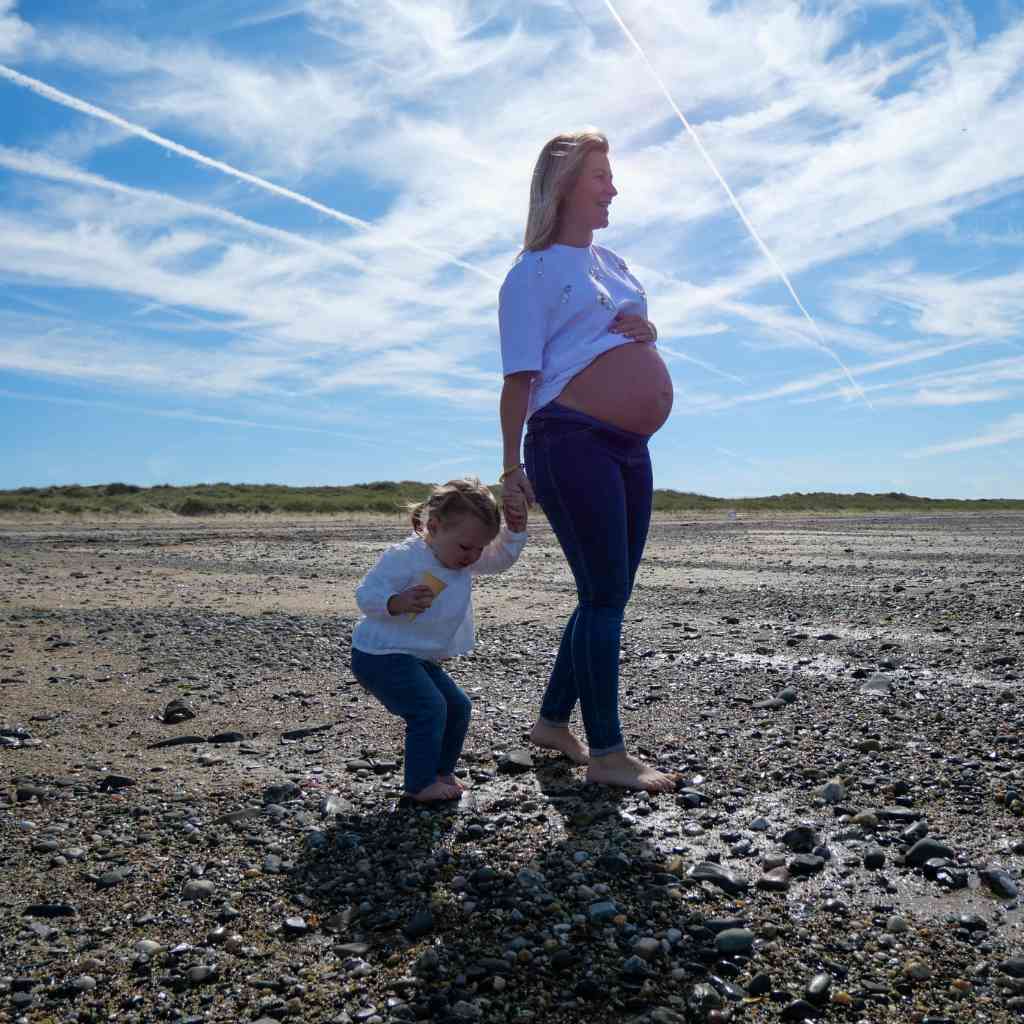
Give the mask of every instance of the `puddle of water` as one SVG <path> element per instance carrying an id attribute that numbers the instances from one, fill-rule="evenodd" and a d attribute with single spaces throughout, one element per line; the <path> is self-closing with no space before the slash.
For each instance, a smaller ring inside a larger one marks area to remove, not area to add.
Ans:
<path id="1" fill-rule="evenodd" d="M 995 899 L 972 870 L 967 888 L 949 891 L 915 871 L 887 864 L 880 873 L 856 866 L 845 879 L 838 874 L 844 864 L 858 861 L 871 840 L 869 835 L 863 843 L 837 839 L 835 834 L 850 830 L 849 824 L 836 822 L 815 826 L 820 840 L 833 854 L 820 875 L 793 879 L 787 895 L 787 907 L 794 918 L 808 917 L 819 909 L 821 901 L 830 897 L 841 899 L 851 910 L 868 909 L 904 915 L 916 920 L 942 923 L 961 914 L 977 914 L 988 922 L 990 930 L 1024 932 L 1024 910 L 1019 899 L 1012 905 Z M 700 859 L 703 850 L 719 850 L 723 866 L 747 877 L 753 885 L 761 874 L 761 855 L 771 852 L 791 854 L 768 834 L 751 831 L 750 823 L 762 816 L 772 823 L 771 835 L 807 819 L 806 793 L 795 798 L 785 791 L 763 792 L 730 814 L 724 814 L 714 827 L 691 837 L 682 830 L 686 822 L 696 820 L 702 812 L 688 812 L 677 806 L 657 807 L 643 819 L 649 827 L 670 837 L 665 842 L 685 845 Z M 759 852 L 745 859 L 731 858 L 720 833 L 732 831 L 750 839 Z M 878 883 L 881 875 L 892 885 L 883 889 Z M 893 848 L 886 847 L 887 861 Z"/>

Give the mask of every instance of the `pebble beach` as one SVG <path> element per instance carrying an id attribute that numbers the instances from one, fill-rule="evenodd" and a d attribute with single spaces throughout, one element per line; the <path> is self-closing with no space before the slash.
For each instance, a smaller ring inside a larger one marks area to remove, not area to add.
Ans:
<path id="1" fill-rule="evenodd" d="M 522 558 L 509 572 L 476 582 L 477 650 L 445 666 L 475 701 L 460 777 L 470 788 L 460 801 L 425 809 L 401 799 L 402 724 L 362 692 L 347 666 L 356 584 L 384 547 L 405 535 L 397 517 L 0 521 L 0 1022 L 463 1022 L 829 1022 L 923 1024 L 1024 1021 L 1024 515 L 759 516 L 656 518 L 623 633 L 620 706 L 628 747 L 682 779 L 677 793 L 652 796 L 583 785 L 583 769 L 525 742 L 563 626 L 575 602 L 572 578 L 550 530 L 537 518 Z"/>

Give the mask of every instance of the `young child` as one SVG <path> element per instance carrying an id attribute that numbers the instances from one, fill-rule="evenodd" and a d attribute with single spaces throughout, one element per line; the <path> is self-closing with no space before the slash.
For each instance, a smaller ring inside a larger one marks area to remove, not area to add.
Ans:
<path id="1" fill-rule="evenodd" d="M 525 508 L 511 507 L 507 510 L 508 528 L 502 528 L 499 508 L 490 490 L 475 478 L 465 478 L 436 487 L 426 501 L 411 509 L 413 534 L 404 541 L 388 548 L 358 586 L 355 597 L 363 614 L 352 636 L 352 670 L 358 681 L 390 711 L 406 720 L 404 789 L 410 798 L 423 802 L 458 799 L 464 789 L 453 773 L 467 732 L 471 710 L 471 700 L 440 666 L 442 660 L 470 652 L 474 642 L 471 584 L 473 575 L 502 572 L 516 561 L 527 540 Z"/>

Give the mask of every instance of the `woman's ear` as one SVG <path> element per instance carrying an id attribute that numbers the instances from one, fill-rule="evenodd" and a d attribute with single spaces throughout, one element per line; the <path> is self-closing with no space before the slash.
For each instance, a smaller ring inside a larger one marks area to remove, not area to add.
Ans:
<path id="1" fill-rule="evenodd" d="M 438 532 L 439 526 L 439 522 L 437 518 L 432 516 L 427 519 L 425 530 L 427 534 L 433 536 Z"/>

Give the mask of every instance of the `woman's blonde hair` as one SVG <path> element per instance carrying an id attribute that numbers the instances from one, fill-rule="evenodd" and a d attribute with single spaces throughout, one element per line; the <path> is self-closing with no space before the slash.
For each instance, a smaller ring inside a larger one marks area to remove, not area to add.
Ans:
<path id="1" fill-rule="evenodd" d="M 589 128 L 575 132 L 562 133 L 549 140 L 542 149 L 536 163 L 531 181 L 529 208 L 523 246 L 523 251 L 534 251 L 547 248 L 554 242 L 559 229 L 562 203 L 579 178 L 585 158 L 592 152 L 608 153 L 609 147 L 607 136 L 595 129 Z"/>
<path id="2" fill-rule="evenodd" d="M 502 523 L 499 507 L 490 489 L 475 476 L 448 481 L 442 485 L 435 486 L 426 501 L 408 505 L 413 529 L 416 533 L 423 534 L 429 519 L 434 518 L 442 525 L 447 525 L 466 515 L 474 516 L 496 537 Z"/>

